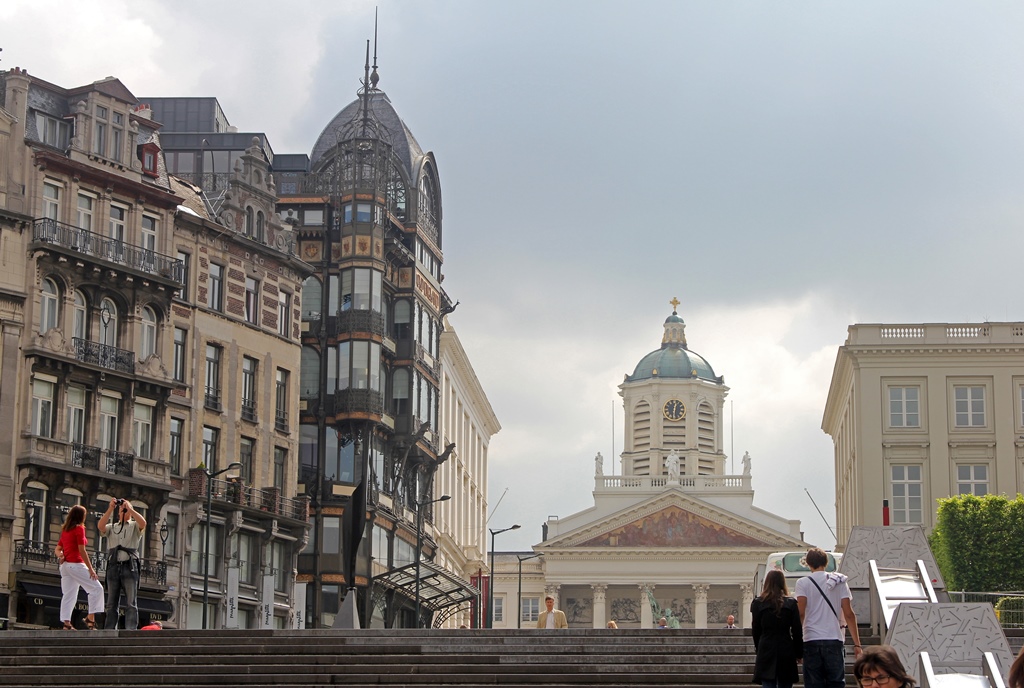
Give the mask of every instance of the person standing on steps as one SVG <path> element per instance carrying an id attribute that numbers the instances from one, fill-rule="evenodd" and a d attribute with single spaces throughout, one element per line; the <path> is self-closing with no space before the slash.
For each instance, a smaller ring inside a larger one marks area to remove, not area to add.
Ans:
<path id="1" fill-rule="evenodd" d="M 727 622 L 724 628 L 727 629 L 738 629 L 738 627 L 735 623 L 735 615 L 728 615 L 726 620 Z"/>
<path id="2" fill-rule="evenodd" d="M 554 598 L 549 595 L 545 597 L 546 611 L 540 613 L 536 627 L 540 629 L 567 629 L 568 625 L 566 617 L 563 611 L 554 608 Z"/>
<path id="3" fill-rule="evenodd" d="M 798 580 L 796 587 L 797 602 L 803 627 L 803 671 L 805 688 L 845 688 L 845 661 L 844 648 L 846 629 L 849 628 L 854 644 L 854 656 L 859 657 L 862 651 L 857 620 L 851 604 L 852 595 L 847 583 L 847 576 L 837 573 L 828 573 L 824 570 L 828 562 L 828 555 L 819 548 L 811 548 L 806 555 L 806 563 L 813 573 Z"/>
<path id="4" fill-rule="evenodd" d="M 70 619 L 81 587 L 87 591 L 89 612 L 86 618 L 87 627 L 91 630 L 95 630 L 95 613 L 103 611 L 103 590 L 86 550 L 87 540 L 84 523 L 87 513 L 85 507 L 76 504 L 68 511 L 55 552 L 58 561 L 61 578 L 62 598 L 60 608 L 60 619 L 63 623 L 63 630 L 75 630 Z"/>
<path id="5" fill-rule="evenodd" d="M 797 601 L 789 596 L 784 574 L 778 570 L 772 570 L 766 574 L 762 594 L 751 603 L 750 609 L 752 617 L 752 637 L 756 651 L 755 667 L 752 682 L 761 684 L 763 688 L 791 688 L 799 678 L 797 664 L 803 653 L 802 628 Z"/>
<path id="6" fill-rule="evenodd" d="M 125 597 L 125 630 L 135 630 L 139 629 L 139 615 L 137 601 L 141 566 L 139 551 L 147 522 L 143 516 L 134 510 L 130 502 L 125 499 L 113 499 L 98 523 L 100 533 L 108 539 L 108 560 L 106 573 L 107 595 L 105 629 L 117 629 L 119 615 L 119 600 L 123 590 Z M 115 522 L 110 522 L 113 514 Z"/>

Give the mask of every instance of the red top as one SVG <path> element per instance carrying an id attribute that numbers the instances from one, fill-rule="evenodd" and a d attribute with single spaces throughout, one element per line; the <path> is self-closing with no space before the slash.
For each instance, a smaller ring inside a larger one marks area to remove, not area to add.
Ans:
<path id="1" fill-rule="evenodd" d="M 84 563 L 79 549 L 79 545 L 87 545 L 87 539 L 84 525 L 79 525 L 67 531 L 62 531 L 59 541 L 64 553 L 65 561 L 69 563 Z"/>

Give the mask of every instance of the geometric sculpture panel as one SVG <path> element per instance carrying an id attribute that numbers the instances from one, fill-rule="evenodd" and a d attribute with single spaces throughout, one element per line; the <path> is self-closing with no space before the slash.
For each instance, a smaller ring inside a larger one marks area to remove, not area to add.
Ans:
<path id="1" fill-rule="evenodd" d="M 982 653 L 987 651 L 993 653 L 1005 679 L 1008 675 L 1013 658 L 1004 633 L 995 615 L 992 605 L 985 603 L 902 603 L 897 607 L 884 642 L 896 648 L 902 662 L 911 674 L 918 669 L 920 651 L 928 652 L 936 673 L 962 673 L 979 674 L 982 666 Z"/>
<path id="2" fill-rule="evenodd" d="M 917 560 L 922 560 L 932 580 L 932 585 L 937 591 L 946 589 L 944 582 L 921 526 L 882 526 L 876 527 L 854 526 L 838 570 L 849 577 L 848 584 L 851 588 L 870 588 L 868 566 L 869 560 L 875 560 L 880 568 L 896 568 L 913 569 Z"/>

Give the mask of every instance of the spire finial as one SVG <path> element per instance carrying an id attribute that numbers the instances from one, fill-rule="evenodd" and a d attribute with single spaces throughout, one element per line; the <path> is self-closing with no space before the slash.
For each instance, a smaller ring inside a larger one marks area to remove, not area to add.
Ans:
<path id="1" fill-rule="evenodd" d="M 669 302 L 673 307 L 673 314 L 677 314 L 677 310 L 678 306 L 682 303 L 675 297 L 673 297 L 673 299 Z"/>
<path id="2" fill-rule="evenodd" d="M 376 89 L 379 80 L 379 76 L 377 70 L 377 38 L 378 30 L 377 32 L 378 22 L 377 18 L 378 12 L 378 8 L 375 7 L 374 43 L 374 49 L 372 71 L 369 78 L 370 86 L 374 89 Z"/>

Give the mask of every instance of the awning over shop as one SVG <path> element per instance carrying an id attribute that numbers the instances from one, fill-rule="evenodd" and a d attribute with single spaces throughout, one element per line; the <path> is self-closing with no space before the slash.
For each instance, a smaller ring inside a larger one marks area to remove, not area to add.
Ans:
<path id="1" fill-rule="evenodd" d="M 424 561 L 420 563 L 420 583 L 419 598 L 423 607 L 435 611 L 478 598 L 480 591 L 471 584 L 448 571 L 433 563 Z M 414 563 L 374 577 L 373 583 L 389 590 L 399 591 L 410 599 L 414 599 L 416 592 L 416 564 Z"/>
<path id="2" fill-rule="evenodd" d="M 27 596 L 47 600 L 62 600 L 62 591 L 60 587 L 56 586 L 27 582 L 19 583 Z M 136 601 L 140 612 L 170 616 L 173 611 L 173 605 L 167 600 L 144 597 L 140 595 Z M 87 603 L 87 597 L 84 591 L 79 589 L 78 602 Z"/>

